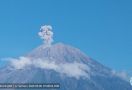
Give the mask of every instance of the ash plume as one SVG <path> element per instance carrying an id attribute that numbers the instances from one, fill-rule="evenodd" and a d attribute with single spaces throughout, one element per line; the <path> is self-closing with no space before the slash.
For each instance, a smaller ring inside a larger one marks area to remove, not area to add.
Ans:
<path id="1" fill-rule="evenodd" d="M 50 46 L 53 41 L 53 37 L 52 26 L 48 25 L 43 25 L 45 26 L 41 26 L 40 31 L 38 34 L 43 41 L 46 46 Z"/>

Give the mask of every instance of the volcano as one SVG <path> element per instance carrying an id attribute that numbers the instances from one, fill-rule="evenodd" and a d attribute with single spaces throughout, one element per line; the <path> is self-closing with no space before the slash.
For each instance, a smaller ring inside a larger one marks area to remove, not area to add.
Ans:
<path id="1" fill-rule="evenodd" d="M 5 67 L 0 69 L 0 83 L 59 83 L 61 88 L 55 89 L 52 90 L 132 90 L 132 88 L 128 81 L 121 77 L 115 74 L 115 72 L 111 69 L 101 64 L 89 57 L 81 51 L 80 50 L 69 45 L 66 45 L 62 43 L 58 43 L 48 47 L 44 45 L 42 45 L 36 48 L 30 52 L 24 55 L 23 58 L 16 60 L 16 62 L 10 63 Z M 24 63 L 20 63 L 23 62 L 24 60 Z"/>

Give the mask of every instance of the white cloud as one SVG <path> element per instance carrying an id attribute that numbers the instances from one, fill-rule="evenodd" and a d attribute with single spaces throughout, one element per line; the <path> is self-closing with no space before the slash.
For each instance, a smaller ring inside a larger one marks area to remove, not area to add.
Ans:
<path id="1" fill-rule="evenodd" d="M 31 65 L 32 64 L 31 60 L 27 59 L 29 58 L 23 57 L 19 57 L 19 59 L 11 58 L 10 57 L 10 62 L 13 67 L 17 69 L 21 69 L 27 66 L 27 65 Z"/>
<path id="2" fill-rule="evenodd" d="M 130 83 L 132 87 L 132 77 L 130 77 Z"/>
<path id="3" fill-rule="evenodd" d="M 129 77 L 127 73 L 124 71 L 122 71 L 118 72 L 114 70 L 112 71 L 113 75 L 115 75 L 123 79 L 124 80 L 129 81 Z"/>
<path id="4" fill-rule="evenodd" d="M 81 77 L 89 78 L 89 74 L 88 73 L 90 72 L 90 68 L 86 65 L 81 63 L 76 62 L 70 63 L 63 63 L 57 64 L 56 62 L 44 59 L 35 59 L 35 60 L 25 57 L 21 57 L 17 59 L 15 58 L 8 58 L 12 67 L 15 69 L 27 69 L 25 68 L 31 65 L 35 67 L 37 67 L 43 69 L 53 70 L 61 74 L 65 75 L 69 77 L 73 77 L 77 79 L 79 79 Z"/>
<path id="5" fill-rule="evenodd" d="M 60 66 L 60 72 L 65 74 L 71 77 L 76 77 L 78 80 L 80 77 L 81 76 L 84 77 L 82 76 L 89 78 L 88 73 L 85 71 L 88 71 L 89 73 L 90 69 L 90 68 L 84 64 L 79 63 L 75 62 L 74 63 L 70 63 L 62 64 Z"/>
<path id="6" fill-rule="evenodd" d="M 49 62 L 48 60 L 36 59 L 38 60 L 34 60 L 33 63 L 34 66 L 37 67 L 44 69 L 50 69 L 55 70 L 59 67 L 58 66 L 55 62 Z"/>

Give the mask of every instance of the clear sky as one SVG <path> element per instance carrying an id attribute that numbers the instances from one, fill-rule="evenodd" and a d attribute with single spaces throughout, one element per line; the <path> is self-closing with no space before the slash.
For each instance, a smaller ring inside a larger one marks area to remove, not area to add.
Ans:
<path id="1" fill-rule="evenodd" d="M 132 0 L 0 0 L 0 58 L 11 57 L 16 57 L 21 56 L 27 53 L 41 44 L 42 40 L 38 37 L 37 33 L 38 33 L 41 25 L 45 24 L 49 24 L 53 26 L 54 38 L 54 43 L 61 42 L 71 45 L 80 49 L 84 52 L 89 56 L 93 58 L 99 62 L 111 68 L 118 70 L 123 70 L 132 71 Z"/>

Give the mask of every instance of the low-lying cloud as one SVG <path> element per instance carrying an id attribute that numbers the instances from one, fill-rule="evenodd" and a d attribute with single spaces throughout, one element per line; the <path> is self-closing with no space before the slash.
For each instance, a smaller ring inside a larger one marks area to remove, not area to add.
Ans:
<path id="1" fill-rule="evenodd" d="M 124 71 L 122 71 L 118 72 L 114 70 L 113 69 L 112 74 L 121 78 L 126 81 L 129 81 L 129 77 L 127 73 Z"/>
<path id="2" fill-rule="evenodd" d="M 90 68 L 86 65 L 81 63 L 76 62 L 70 63 L 61 63 L 59 64 L 53 61 L 44 59 L 37 59 L 33 60 L 27 57 L 19 57 L 18 59 L 16 58 L 8 58 L 12 67 L 15 69 L 26 69 L 26 67 L 31 66 L 32 66 L 43 69 L 53 70 L 61 74 L 63 74 L 69 77 L 73 77 L 77 79 L 81 78 L 79 77 L 89 78 L 89 74 L 88 73 L 90 72 Z"/>

